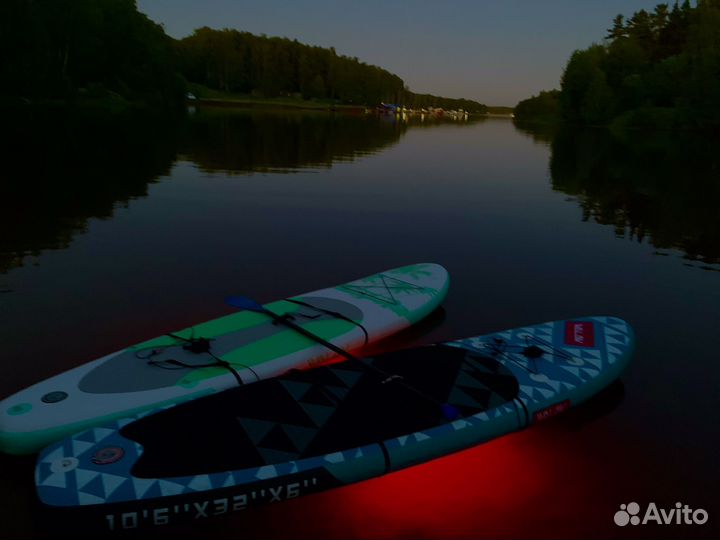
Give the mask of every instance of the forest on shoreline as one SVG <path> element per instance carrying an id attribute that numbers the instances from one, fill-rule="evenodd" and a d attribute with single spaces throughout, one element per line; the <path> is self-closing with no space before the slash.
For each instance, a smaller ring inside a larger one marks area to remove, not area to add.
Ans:
<path id="1" fill-rule="evenodd" d="M 488 107 L 473 100 L 448 98 L 411 92 L 400 77 L 382 68 L 362 62 L 357 58 L 337 54 L 336 49 L 311 46 L 286 38 L 259 36 L 231 29 L 216 30 L 205 27 L 195 30 L 192 35 L 177 40 L 167 35 L 163 28 L 138 10 L 135 0 L 4 0 L 0 5 L 0 46 L 5 52 L 5 59 L 0 65 L 0 99 L 5 106 L 44 104 L 94 107 L 103 110 L 124 110 L 130 107 L 149 107 L 160 110 L 180 109 L 184 106 L 188 88 L 206 88 L 211 91 L 247 95 L 257 99 L 285 97 L 300 100 L 325 100 L 333 103 L 374 106 L 386 102 L 417 108 L 430 106 L 484 113 Z"/>
<path id="2" fill-rule="evenodd" d="M 544 91 L 519 103 L 514 111 L 517 123 L 564 123 L 622 128 L 685 129 L 720 129 L 720 0 L 698 0 L 695 7 L 687 0 L 681 4 L 676 2 L 671 9 L 667 3 L 658 4 L 652 13 L 641 9 L 627 19 L 621 14 L 617 15 L 602 44 L 594 44 L 587 49 L 575 51 L 566 64 L 558 90 Z"/>

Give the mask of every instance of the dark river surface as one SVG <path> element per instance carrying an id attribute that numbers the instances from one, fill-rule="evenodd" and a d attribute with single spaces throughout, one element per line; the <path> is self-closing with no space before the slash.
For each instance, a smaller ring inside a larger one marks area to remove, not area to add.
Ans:
<path id="1" fill-rule="evenodd" d="M 533 132 L 516 128 L 509 119 L 427 122 L 325 113 L 200 109 L 181 121 L 37 119 L 5 133 L 0 154 L 0 398 L 46 377 L 141 340 L 231 312 L 222 299 L 229 294 L 246 294 L 265 302 L 414 262 L 439 262 L 449 270 L 452 284 L 444 307 L 421 324 L 383 344 L 383 349 L 453 339 L 544 321 L 586 315 L 612 314 L 630 321 L 637 333 L 637 353 L 620 381 L 588 403 L 546 423 L 469 450 L 370 481 L 180 528 L 149 530 L 142 537 L 223 538 L 376 538 L 717 537 L 720 532 L 718 393 L 720 373 L 720 141 L 689 134 L 611 133 L 604 131 Z M 33 457 L 2 457 L 1 537 L 51 536 L 39 530 L 44 518 L 34 510 Z M 619 506 L 633 501 L 671 509 L 677 501 L 709 512 L 706 525 L 617 527 L 612 519 Z M 54 530 L 54 537 L 74 537 L 83 530 L 79 521 L 76 530 Z"/>

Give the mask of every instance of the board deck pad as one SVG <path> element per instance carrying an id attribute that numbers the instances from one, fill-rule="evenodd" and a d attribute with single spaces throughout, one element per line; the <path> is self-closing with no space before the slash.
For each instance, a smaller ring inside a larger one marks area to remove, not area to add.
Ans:
<path id="1" fill-rule="evenodd" d="M 364 446 L 379 441 L 436 426 L 445 421 L 438 403 L 448 403 L 459 408 L 465 417 L 506 402 L 517 396 L 517 381 L 503 365 L 492 358 L 469 354 L 463 349 L 440 346 L 387 354 L 365 362 L 400 377 L 407 383 L 438 400 L 433 402 L 391 381 L 383 383 L 378 374 L 351 362 L 295 372 L 245 388 L 242 392 L 227 391 L 199 401 L 183 415 L 175 414 L 151 415 L 122 428 L 121 435 L 139 443 L 144 450 L 132 473 L 137 477 L 178 476 L 268 465 Z M 170 457 L 166 450 L 169 446 L 177 449 Z M 188 425 L 192 425 L 192 438 L 188 438 Z M 165 434 L 161 440 L 155 436 L 158 432 Z"/>
<path id="2" fill-rule="evenodd" d="M 274 320 L 265 313 L 239 311 L 140 343 L 47 379 L 0 401 L 0 450 L 13 454 L 33 453 L 55 440 L 113 419 L 198 398 L 242 384 L 247 384 L 278 375 L 294 368 L 308 368 L 334 358 L 335 353 L 325 346 Z M 265 308 L 340 348 L 357 350 L 414 324 L 435 310 L 445 298 L 449 283 L 447 271 L 438 264 L 422 263 L 389 270 L 347 283 L 266 304 Z"/>
<path id="3" fill-rule="evenodd" d="M 105 393 L 133 392 L 170 386 L 179 383 L 188 373 L 187 369 L 175 368 L 171 365 L 159 369 L 158 365 L 169 360 L 175 360 L 191 366 L 201 366 L 213 361 L 206 355 L 190 352 L 183 347 L 187 344 L 179 339 L 173 344 L 157 349 L 151 347 L 150 352 L 158 350 L 158 354 L 151 354 L 141 350 L 127 350 L 113 357 L 84 376 L 79 382 L 78 388 L 83 392 L 100 394 Z M 234 351 L 265 339 L 271 339 L 281 333 L 287 332 L 287 328 L 277 324 L 270 318 L 263 323 L 223 334 L 211 339 L 211 350 L 214 355 L 222 357 Z M 362 311 L 352 304 L 334 299 L 311 297 L 304 297 L 304 302 L 323 309 L 335 311 L 352 320 L 362 321 Z M 293 321 L 303 327 L 309 322 L 336 321 L 336 317 L 306 306 L 302 306 L 293 313 Z M 153 364 L 146 362 L 136 362 L 138 358 L 152 360 Z"/>
<path id="4" fill-rule="evenodd" d="M 348 361 L 303 371 L 294 370 L 276 378 L 233 389 L 137 418 L 128 418 L 67 438 L 46 448 L 37 459 L 36 482 L 39 498 L 47 507 L 86 514 L 89 523 L 115 526 L 112 516 L 123 514 L 141 516 L 169 510 L 173 522 L 186 518 L 181 505 L 201 501 L 242 500 L 242 507 L 284 499 L 265 494 L 282 492 L 289 498 L 370 478 L 461 450 L 544 420 L 586 400 L 619 377 L 634 351 L 634 336 L 630 326 L 619 318 L 600 316 L 539 324 L 435 345 L 391 352 L 358 361 Z M 591 327 L 593 342 L 566 344 L 566 337 L 577 329 L 566 323 L 581 324 L 586 336 Z M 443 416 L 442 403 L 458 409 L 459 417 L 451 420 Z"/>

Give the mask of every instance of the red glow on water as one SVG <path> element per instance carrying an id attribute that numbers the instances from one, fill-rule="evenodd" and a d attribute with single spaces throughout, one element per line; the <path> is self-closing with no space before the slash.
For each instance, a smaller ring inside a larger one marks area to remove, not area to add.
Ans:
<path id="1" fill-rule="evenodd" d="M 589 461 L 594 458 L 575 451 L 568 437 L 549 431 L 543 426 L 510 435 L 476 447 L 378 478 L 265 508 L 251 518 L 250 529 L 266 536 L 302 538 L 418 538 L 541 537 L 554 536 L 572 513 L 581 516 L 596 506 L 597 489 L 592 488 L 603 482 Z"/>
<path id="2" fill-rule="evenodd" d="M 336 496 L 334 500 L 336 507 L 347 510 L 363 508 L 362 517 L 354 519 L 355 534 L 359 536 L 389 536 L 446 537 L 453 538 L 476 535 L 479 529 L 494 535 L 502 532 L 518 506 L 524 506 L 530 501 L 541 496 L 551 470 L 532 458 L 532 450 L 523 445 L 523 437 L 511 436 L 473 449 L 392 474 L 380 479 L 363 483 Z"/>

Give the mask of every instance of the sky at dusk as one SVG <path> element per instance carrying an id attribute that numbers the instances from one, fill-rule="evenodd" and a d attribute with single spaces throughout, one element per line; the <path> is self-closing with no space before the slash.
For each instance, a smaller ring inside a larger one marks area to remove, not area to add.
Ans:
<path id="1" fill-rule="evenodd" d="M 153 20 L 164 25 L 166 32 L 176 38 L 184 37 L 199 27 L 232 28 L 253 33 L 292 38 L 308 44 L 326 47 L 334 46 L 339 54 L 357 57 L 362 61 L 382 67 L 400 76 L 412 91 L 449 97 L 474 99 L 489 105 L 515 105 L 518 101 L 545 89 L 557 88 L 563 67 L 573 50 L 601 41 L 617 13 L 629 15 L 640 9 L 652 10 L 659 0 L 474 0 L 432 1 L 369 0 L 357 1 L 328 0 L 260 1 L 228 0 L 138 0 L 138 7 Z"/>

